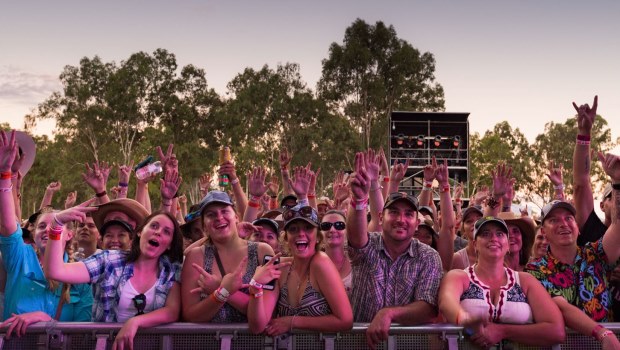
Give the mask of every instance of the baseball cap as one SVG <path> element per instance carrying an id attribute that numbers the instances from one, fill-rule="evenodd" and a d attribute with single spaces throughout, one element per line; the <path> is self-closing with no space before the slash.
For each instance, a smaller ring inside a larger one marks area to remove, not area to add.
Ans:
<path id="1" fill-rule="evenodd" d="M 548 203 L 542 208 L 540 221 L 543 223 L 548 215 L 555 209 L 559 208 L 563 208 L 567 210 L 573 214 L 571 215 L 576 215 L 576 210 L 573 205 L 567 202 L 558 200 L 554 200 L 554 201 Z"/>
<path id="2" fill-rule="evenodd" d="M 234 206 L 234 205 L 229 195 L 225 192 L 215 190 L 213 191 L 209 191 L 205 197 L 201 201 L 199 205 L 200 207 L 200 213 L 202 213 L 207 206 L 214 203 L 220 203 L 225 204 L 230 206 Z"/>
<path id="3" fill-rule="evenodd" d="M 417 198 L 402 192 L 394 192 L 389 195 L 383 208 L 384 209 L 388 208 L 389 207 L 393 204 L 398 201 L 404 201 L 406 202 L 413 207 L 415 211 L 418 211 L 418 202 Z"/>
<path id="4" fill-rule="evenodd" d="M 307 222 L 311 224 L 312 226 L 317 227 L 319 226 L 318 214 L 314 208 L 307 206 L 297 205 L 284 211 L 283 215 L 284 223 L 284 230 L 291 223 L 298 220 L 302 220 Z"/>
<path id="5" fill-rule="evenodd" d="M 502 219 L 496 217 L 490 216 L 486 216 L 488 217 L 483 217 L 477 221 L 474 225 L 474 238 L 475 240 L 477 234 L 482 228 L 485 224 L 493 222 L 498 224 L 499 225 L 504 229 L 507 234 L 508 232 L 508 228 L 506 224 Z"/>

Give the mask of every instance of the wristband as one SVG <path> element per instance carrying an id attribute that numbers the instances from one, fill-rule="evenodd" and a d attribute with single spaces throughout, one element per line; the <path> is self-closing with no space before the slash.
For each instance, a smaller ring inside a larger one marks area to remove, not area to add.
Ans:
<path id="1" fill-rule="evenodd" d="M 307 193 L 307 198 L 316 198 L 316 194 L 314 193 L 309 193 L 308 195 Z"/>
<path id="2" fill-rule="evenodd" d="M 433 183 L 431 180 L 430 182 L 424 181 L 423 184 L 424 187 L 427 188 L 431 188 L 433 184 Z"/>
<path id="3" fill-rule="evenodd" d="M 260 204 L 257 202 L 252 201 L 248 201 L 248 206 L 254 208 L 260 208 Z"/>
<path id="4" fill-rule="evenodd" d="M 577 136 L 577 140 L 584 141 L 591 141 L 591 136 L 589 135 L 584 135 L 578 134 Z"/>
<path id="5" fill-rule="evenodd" d="M 13 184 L 12 184 L 7 188 L 0 188 L 0 192 L 11 192 L 13 187 Z"/>
<path id="6" fill-rule="evenodd" d="M 52 240 L 57 241 L 61 240 L 62 232 L 62 226 L 55 228 L 54 229 L 51 225 L 49 226 L 48 227 L 47 232 L 49 240 Z"/>
<path id="7" fill-rule="evenodd" d="M 553 187 L 555 190 L 564 190 L 565 186 L 564 188 L 564 184 L 561 184 L 556 186 L 555 184 Z"/>
<path id="8" fill-rule="evenodd" d="M 261 198 L 260 196 L 255 196 L 251 194 L 250 195 L 250 201 L 259 202 L 260 202 Z"/>
<path id="9" fill-rule="evenodd" d="M 223 287 L 219 287 L 219 288 L 215 290 L 213 294 L 212 294 L 217 301 L 221 303 L 225 303 L 228 299 L 230 297 L 230 293 Z"/>
<path id="10" fill-rule="evenodd" d="M 118 185 L 120 187 L 128 187 L 128 183 L 124 182 L 119 182 Z"/>
<path id="11" fill-rule="evenodd" d="M 64 224 L 60 222 L 57 218 L 57 214 L 54 214 L 53 219 L 53 220 L 56 225 L 56 227 L 58 227 L 62 228 L 64 225 Z"/>
<path id="12" fill-rule="evenodd" d="M 449 185 L 445 185 L 444 187 L 443 185 L 440 191 L 441 193 L 450 192 L 450 187 Z"/>
<path id="13" fill-rule="evenodd" d="M 617 184 L 612 184 L 612 189 L 615 190 L 620 190 L 620 183 L 615 183 Z"/>
<path id="14" fill-rule="evenodd" d="M 106 195 L 107 193 L 107 191 L 105 190 L 101 192 L 95 194 L 97 198 L 100 198 Z"/>
<path id="15" fill-rule="evenodd" d="M 9 171 L 5 172 L 1 172 L 0 175 L 0 179 L 11 179 L 12 177 L 12 173 Z"/>
<path id="16" fill-rule="evenodd" d="M 576 140 L 576 144 L 579 145 L 590 145 L 591 143 L 590 141 Z"/>
<path id="17" fill-rule="evenodd" d="M 231 181 L 230 182 L 231 185 L 234 185 L 239 183 L 239 179 L 237 178 Z"/>
<path id="18" fill-rule="evenodd" d="M 373 189 L 372 187 L 370 190 L 370 192 L 375 192 L 379 190 L 382 190 L 383 188 L 382 186 L 378 186 L 378 187 Z"/>
<path id="19" fill-rule="evenodd" d="M 256 280 L 252 279 L 251 280 L 249 283 L 249 285 L 257 289 L 263 289 L 263 284 L 257 282 Z"/>
<path id="20" fill-rule="evenodd" d="M 368 198 L 365 199 L 360 201 L 352 200 L 351 203 L 352 207 L 357 211 L 359 211 L 366 210 L 366 209 L 368 205 Z"/>
<path id="21" fill-rule="evenodd" d="M 599 335 L 597 339 L 601 342 L 604 341 L 602 340 L 608 336 L 613 335 L 615 334 L 610 330 L 606 330 L 601 334 Z"/>
<path id="22" fill-rule="evenodd" d="M 223 304 L 227 301 L 221 301 L 216 295 L 217 290 L 216 292 L 215 290 L 215 292 L 211 294 L 211 299 L 218 303 Z"/>
<path id="23" fill-rule="evenodd" d="M 264 292 L 263 293 L 262 288 L 259 292 L 255 293 L 254 294 L 250 293 L 254 299 L 257 299 L 263 296 Z"/>
<path id="24" fill-rule="evenodd" d="M 387 176 L 383 178 L 383 182 L 390 182 L 390 177 Z"/>
<path id="25" fill-rule="evenodd" d="M 457 198 L 453 200 L 457 203 L 462 203 L 462 199 L 461 198 Z"/>

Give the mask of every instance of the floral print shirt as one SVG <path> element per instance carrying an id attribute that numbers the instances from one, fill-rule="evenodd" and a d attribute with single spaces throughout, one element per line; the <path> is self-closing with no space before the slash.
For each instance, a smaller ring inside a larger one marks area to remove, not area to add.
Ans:
<path id="1" fill-rule="evenodd" d="M 612 308 L 612 300 L 609 289 L 609 274 L 616 265 L 609 263 L 603 247 L 602 238 L 596 241 L 577 248 L 577 254 L 573 264 L 565 264 L 555 258 L 549 249 L 546 255 L 528 264 L 525 269 L 542 283 L 552 297 L 560 296 L 565 298 L 569 303 L 578 307 L 596 322 L 609 322 L 613 321 Z"/>

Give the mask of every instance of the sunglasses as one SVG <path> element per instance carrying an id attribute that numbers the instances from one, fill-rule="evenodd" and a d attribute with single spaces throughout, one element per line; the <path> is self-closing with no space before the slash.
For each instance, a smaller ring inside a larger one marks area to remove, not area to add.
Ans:
<path id="1" fill-rule="evenodd" d="M 132 299 L 135 307 L 138 311 L 136 315 L 136 316 L 144 314 L 144 312 L 146 304 L 146 296 L 142 293 L 137 295 Z"/>
<path id="2" fill-rule="evenodd" d="M 318 216 L 316 212 L 313 208 L 309 206 L 298 208 L 290 208 L 286 210 L 283 214 L 283 219 L 287 222 L 293 219 L 298 218 L 302 218 L 309 219 L 314 222 L 318 223 Z"/>
<path id="3" fill-rule="evenodd" d="M 328 231 L 330 230 L 332 226 L 337 230 L 343 230 L 346 228 L 346 224 L 345 223 L 341 221 L 338 221 L 333 223 L 329 222 L 322 222 L 320 225 L 320 229 L 323 231 Z"/>
<path id="4" fill-rule="evenodd" d="M 185 222 L 187 223 L 191 221 L 200 217 L 201 216 L 201 212 L 202 211 L 198 210 L 197 211 L 190 213 L 185 216 Z"/>

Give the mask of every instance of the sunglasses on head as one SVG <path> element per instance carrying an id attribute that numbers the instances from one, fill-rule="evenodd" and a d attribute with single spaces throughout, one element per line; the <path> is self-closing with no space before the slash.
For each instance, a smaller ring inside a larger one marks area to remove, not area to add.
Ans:
<path id="1" fill-rule="evenodd" d="M 314 221 L 316 221 L 316 215 L 312 207 L 308 206 L 306 206 L 298 209 L 292 208 L 287 209 L 283 214 L 283 220 L 288 221 L 295 218 L 305 218 L 310 219 Z"/>
<path id="2" fill-rule="evenodd" d="M 320 229 L 323 231 L 328 231 L 330 230 L 332 226 L 337 230 L 343 230 L 346 228 L 346 224 L 345 223 L 341 221 L 338 221 L 333 223 L 329 222 L 322 222 L 320 225 Z"/>
<path id="3" fill-rule="evenodd" d="M 144 312 L 146 304 L 146 296 L 142 293 L 137 295 L 132 299 L 135 307 L 138 311 L 136 315 L 136 316 L 144 314 Z"/>

